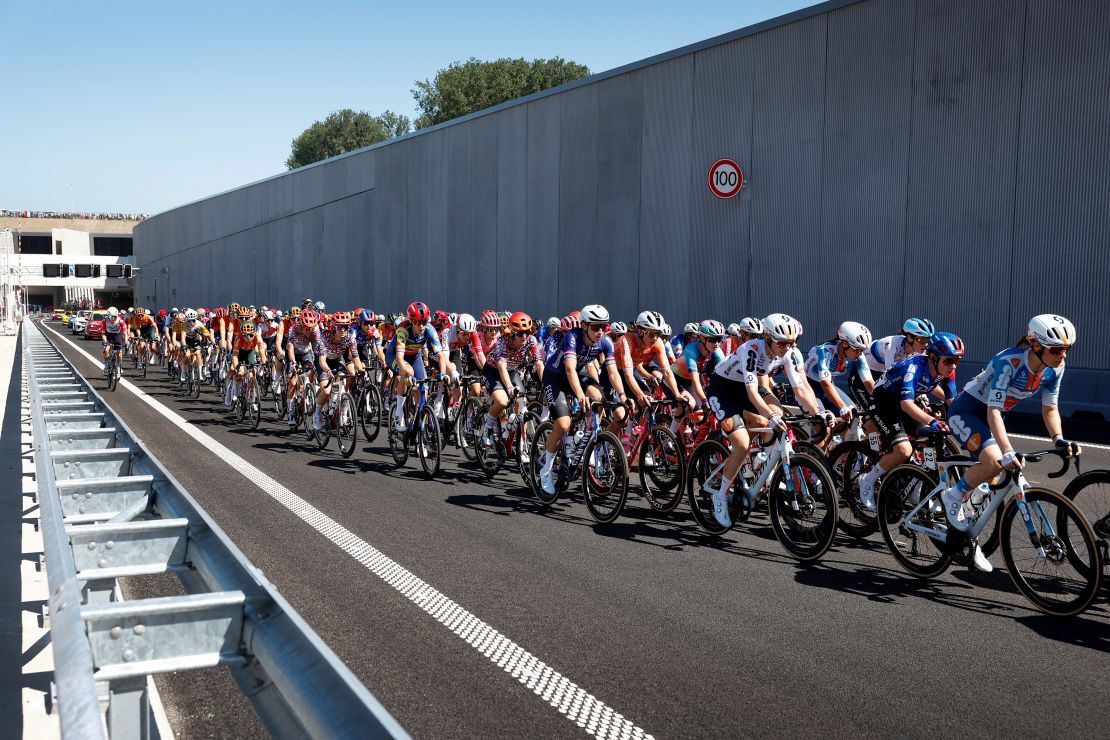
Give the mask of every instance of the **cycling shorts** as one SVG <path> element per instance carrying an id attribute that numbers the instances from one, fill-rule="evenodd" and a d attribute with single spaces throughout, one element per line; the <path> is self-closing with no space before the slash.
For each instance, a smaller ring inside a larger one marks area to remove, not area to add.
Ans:
<path id="1" fill-rule="evenodd" d="M 237 360 L 240 365 L 244 365 L 249 367 L 257 365 L 259 362 L 259 355 L 257 349 L 239 349 L 237 352 Z"/>
<path id="2" fill-rule="evenodd" d="M 918 428 L 919 423 L 901 409 L 901 399 L 899 394 L 889 393 L 881 387 L 877 387 L 873 396 L 866 397 L 873 400 L 871 407 L 876 423 L 889 444 L 894 445 L 908 440 L 910 435 Z"/>
<path id="3" fill-rule="evenodd" d="M 751 401 L 745 384 L 741 382 L 719 376 L 713 379 L 712 392 L 708 394 L 707 405 L 719 422 L 734 417 L 739 417 L 739 424 L 744 424 L 743 413 L 747 412 L 759 416 L 759 412 Z"/>
<path id="4" fill-rule="evenodd" d="M 987 406 L 968 392 L 961 392 L 949 407 L 948 425 L 951 432 L 959 441 L 961 445 L 977 461 L 982 450 L 992 445 L 997 445 L 987 421 Z"/>
<path id="5" fill-rule="evenodd" d="M 502 381 L 500 373 L 492 364 L 488 363 L 481 373 L 481 381 L 483 386 L 487 392 L 491 393 L 497 390 L 501 390 L 507 393 L 512 390 L 505 387 Z M 522 385 L 519 370 L 509 372 L 510 381 L 512 385 L 519 389 L 521 394 L 524 395 L 524 389 Z"/>

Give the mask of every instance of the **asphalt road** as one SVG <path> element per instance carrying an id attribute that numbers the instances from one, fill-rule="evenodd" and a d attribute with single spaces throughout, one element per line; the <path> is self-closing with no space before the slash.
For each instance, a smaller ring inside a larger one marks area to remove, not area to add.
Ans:
<path id="1" fill-rule="evenodd" d="M 540 659 L 654 737 L 819 736 L 1103 736 L 1110 708 L 1110 610 L 1105 597 L 1083 617 L 1061 620 L 1040 615 L 1015 590 L 997 553 L 991 575 L 955 568 L 937 580 L 919 581 L 901 571 L 877 535 L 864 543 L 840 538 L 821 563 L 805 567 L 785 555 L 762 514 L 716 541 L 701 534 L 682 506 L 673 516 L 654 516 L 630 494 L 631 509 L 613 525 L 595 525 L 578 499 L 546 512 L 537 506 L 516 475 L 504 472 L 491 483 L 451 452 L 442 479 L 430 483 L 412 466 L 396 471 L 382 438 L 344 461 L 332 447 L 325 453 L 271 421 L 252 432 L 233 423 L 210 390 L 194 401 L 154 369 L 140 388 Z M 401 594 L 123 387 L 107 397 L 111 405 L 408 731 L 416 737 L 564 737 L 586 732 L 546 701 Z M 202 677 L 159 681 L 176 730 L 185 737 L 262 734 L 228 678 L 213 670 Z M 62 341 L 61 350 L 95 384 L 100 371 Z M 1084 469 L 1110 466 L 1110 450 L 1087 448 Z M 92 354 L 100 344 L 73 339 Z"/>

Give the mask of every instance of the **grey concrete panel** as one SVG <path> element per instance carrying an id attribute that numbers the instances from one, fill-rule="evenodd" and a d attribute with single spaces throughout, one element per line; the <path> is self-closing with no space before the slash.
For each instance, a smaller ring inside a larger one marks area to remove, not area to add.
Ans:
<path id="1" fill-rule="evenodd" d="M 378 310 L 388 313 L 402 308 L 400 291 L 404 289 L 403 285 L 398 286 L 402 275 L 404 246 L 407 242 L 407 211 L 409 206 L 406 196 L 406 158 L 401 156 L 401 146 L 392 146 L 383 150 L 382 169 L 384 175 L 379 179 L 380 207 L 376 212 L 374 239 L 375 248 L 374 257 L 376 272 L 383 278 L 376 281 L 376 288 L 381 291 Z"/>
<path id="2" fill-rule="evenodd" d="M 470 173 L 471 209 L 469 216 L 469 227 L 473 259 L 463 261 L 468 263 L 467 276 L 469 284 L 469 292 L 460 298 L 461 302 L 449 304 L 453 310 L 479 311 L 491 301 L 496 305 L 508 308 L 524 308 L 523 303 L 506 303 L 500 294 L 497 265 L 498 255 L 497 231 L 498 221 L 498 123 L 495 117 L 478 119 L 469 127 L 470 135 L 471 168 Z M 445 272 L 455 268 L 459 261 L 452 258 L 457 253 L 451 244 L 440 269 Z"/>
<path id="3" fill-rule="evenodd" d="M 324 184 L 328 170 L 326 166 L 320 166 L 297 171 L 292 177 L 293 187 L 293 206 L 296 213 L 318 206 L 324 202 Z"/>
<path id="4" fill-rule="evenodd" d="M 750 240 L 751 188 L 745 188 L 730 199 L 722 199 L 710 192 L 708 180 L 711 164 L 723 158 L 733 159 L 745 174 L 749 172 L 751 160 L 754 46 L 751 39 L 743 39 L 699 52 L 694 58 L 695 74 L 692 96 L 693 121 L 691 167 L 686 174 L 691 222 L 688 253 L 692 267 L 689 278 L 689 292 L 693 301 L 684 317 L 693 320 L 714 316 L 728 324 L 751 312 L 751 245 Z"/>
<path id="5" fill-rule="evenodd" d="M 572 91 L 561 97 L 559 144 L 559 249 L 558 296 L 560 311 L 566 312 L 590 303 L 604 303 L 610 288 L 610 281 L 596 269 L 599 246 L 596 239 L 598 204 L 598 86 L 587 86 Z"/>
<path id="6" fill-rule="evenodd" d="M 1027 17 L 1017 174 L 1014 195 L 1016 201 L 1012 274 L 1009 297 L 1012 308 L 1006 336 L 1016 338 L 1024 332 L 1028 319 L 1039 312 L 1065 315 L 1077 324 L 1079 342 L 1068 358 L 1068 368 L 1110 369 L 1110 294 L 1105 288 L 1110 269 L 1110 252 L 1105 247 L 1110 227 L 1110 185 L 1106 176 L 1110 160 L 1110 60 L 1110 3 L 1061 3 L 1032 0 Z"/>
<path id="7" fill-rule="evenodd" d="M 571 309 L 561 307 L 559 299 L 560 235 L 560 197 L 559 176 L 560 118 L 561 96 L 542 99 L 528 105 L 527 158 L 527 219 L 526 266 L 536 306 L 542 311 L 563 315 Z"/>
<path id="8" fill-rule="evenodd" d="M 348 171 L 347 192 L 351 194 L 361 193 L 374 187 L 375 179 L 375 168 L 379 150 L 372 150 L 348 157 Z"/>
<path id="9" fill-rule="evenodd" d="M 323 190 L 322 203 L 331 203 L 341 199 L 352 193 L 349 187 L 350 167 L 353 157 L 346 157 L 328 163 L 322 166 Z"/>
<path id="10" fill-rule="evenodd" d="M 751 189 L 752 305 L 756 307 L 769 306 L 796 316 L 806 329 L 806 340 L 817 338 L 836 326 L 837 318 L 822 311 L 830 293 L 815 289 L 828 281 L 816 258 L 820 252 L 820 216 L 827 16 L 817 16 L 769 31 L 752 38 L 754 59 Z"/>
<path id="11" fill-rule="evenodd" d="M 480 272 L 483 268 L 475 264 L 479 246 L 475 231 L 475 215 L 473 210 L 477 200 L 472 188 L 476 161 L 472 151 L 472 127 L 451 127 L 444 132 L 447 153 L 445 175 L 448 185 L 445 194 L 447 204 L 445 219 L 449 234 L 449 243 L 435 245 L 436 256 L 426 267 L 434 276 L 432 282 L 439 295 L 425 299 L 433 302 L 432 309 L 447 307 L 471 310 L 470 304 L 472 275 L 476 269 Z M 474 257 L 466 260 L 449 260 L 449 254 L 466 254 Z"/>
<path id="12" fill-rule="evenodd" d="M 442 163 L 434 162 L 431 149 L 439 149 L 430 137 L 421 137 L 404 143 L 400 150 L 405 161 L 407 212 L 407 237 L 401 257 L 405 278 L 400 288 L 405 292 L 397 297 L 400 309 L 413 300 L 430 301 L 428 272 L 432 256 L 429 247 L 430 221 L 437 217 L 433 205 L 433 192 L 440 192 L 433 181 L 444 177 Z"/>
<path id="13" fill-rule="evenodd" d="M 641 73 L 632 73 L 598 83 L 597 211 L 596 248 L 592 260 L 603 279 L 597 289 L 600 298 L 592 299 L 606 305 L 615 320 L 631 321 L 639 310 L 639 292 L 638 275 L 640 268 L 639 242 L 641 169 L 641 140 L 643 124 L 643 81 Z M 629 279 L 613 279 L 625 276 Z"/>
<path id="14" fill-rule="evenodd" d="M 970 361 L 985 361 L 1008 342 L 1009 305 L 992 290 L 983 290 L 984 282 L 1007 283 L 1012 265 L 1013 211 L 1020 98 L 1023 5 L 1007 0 L 981 0 L 975 3 L 933 0 L 920 3 L 917 11 L 914 94 L 906 240 L 905 314 L 927 313 L 940 327 L 957 330 L 967 343 Z"/>
<path id="15" fill-rule="evenodd" d="M 903 303 L 902 279 L 872 280 L 873 275 L 902 276 L 905 258 L 905 208 L 912 93 L 914 34 L 906 19 L 913 17 L 915 0 L 892 0 L 888 2 L 851 5 L 829 14 L 820 245 L 816 260 L 824 275 L 838 275 L 847 288 L 826 305 L 836 318 L 860 320 L 878 337 L 900 331 Z M 864 274 L 858 268 L 867 264 Z"/>
<path id="16" fill-rule="evenodd" d="M 496 117 L 498 126 L 497 175 L 497 213 L 496 234 L 497 242 L 496 281 L 498 302 L 503 305 L 527 307 L 527 311 L 545 309 L 548 316 L 555 308 L 536 305 L 532 296 L 532 288 L 535 282 L 526 272 L 526 257 L 529 247 L 526 230 L 527 196 L 528 109 L 524 106 L 506 110 Z M 477 310 L 483 304 L 484 296 L 475 294 L 472 299 L 472 307 Z"/>
<path id="17" fill-rule="evenodd" d="M 641 176 L 639 302 L 643 307 L 661 311 L 672 326 L 681 324 L 689 314 L 688 303 L 689 252 L 685 247 L 690 235 L 690 182 L 692 167 L 690 148 L 681 143 L 691 141 L 693 120 L 691 107 L 674 102 L 689 99 L 694 81 L 694 59 L 691 55 L 656 65 L 645 71 L 643 79 L 643 111 Z"/>

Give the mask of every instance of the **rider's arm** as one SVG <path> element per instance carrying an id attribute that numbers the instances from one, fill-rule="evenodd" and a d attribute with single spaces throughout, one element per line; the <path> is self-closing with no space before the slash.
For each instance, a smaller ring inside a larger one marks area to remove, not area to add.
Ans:
<path id="1" fill-rule="evenodd" d="M 1046 430 L 1053 441 L 1063 438 L 1061 417 L 1057 406 L 1042 406 L 1042 416 Z"/>

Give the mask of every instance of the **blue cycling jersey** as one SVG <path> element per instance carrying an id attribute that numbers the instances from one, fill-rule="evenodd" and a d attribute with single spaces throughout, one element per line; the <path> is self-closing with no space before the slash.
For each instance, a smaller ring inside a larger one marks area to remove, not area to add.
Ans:
<path id="1" fill-rule="evenodd" d="M 1043 406 L 1057 406 L 1062 376 L 1064 371 L 1063 365 L 1056 369 L 1045 367 L 1040 374 L 1033 373 L 1028 364 L 1031 349 L 1014 347 L 997 354 L 983 370 L 965 386 L 963 391 L 988 406 L 1008 411 L 1022 401 L 1040 392 Z"/>
<path id="2" fill-rule="evenodd" d="M 863 354 L 854 360 L 850 360 L 846 357 L 838 354 L 839 341 L 833 341 L 811 348 L 807 356 L 805 369 L 807 377 L 814 381 L 819 382 L 855 373 L 865 382 L 872 382 L 873 378 L 869 367 L 863 358 Z"/>
<path id="3" fill-rule="evenodd" d="M 918 396 L 928 394 L 938 387 L 942 387 L 946 399 L 951 400 L 956 395 L 955 372 L 945 376 L 932 374 L 929 358 L 924 355 L 914 355 L 888 369 L 885 380 L 880 387 L 885 392 L 898 395 L 901 400 L 912 400 Z"/>
<path id="4" fill-rule="evenodd" d="M 549 372 L 562 372 L 566 356 L 575 356 L 577 360 L 577 370 L 580 375 L 584 372 L 585 366 L 594 359 L 600 359 L 603 365 L 608 365 L 615 362 L 615 349 L 610 337 L 604 334 L 594 345 L 587 346 L 583 329 L 577 328 L 564 333 L 558 346 L 554 351 L 546 352 L 545 375 Z"/>

